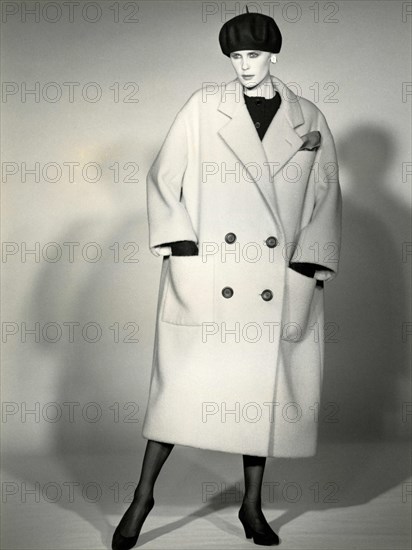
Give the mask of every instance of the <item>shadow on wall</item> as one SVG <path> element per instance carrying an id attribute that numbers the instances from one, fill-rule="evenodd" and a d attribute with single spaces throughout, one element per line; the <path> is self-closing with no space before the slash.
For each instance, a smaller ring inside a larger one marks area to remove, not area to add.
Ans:
<path id="1" fill-rule="evenodd" d="M 339 276 L 325 292 L 326 320 L 337 323 L 337 333 L 333 325 L 330 334 L 330 344 L 326 343 L 325 372 L 323 401 L 338 404 L 337 423 L 322 423 L 319 435 L 327 439 L 343 436 L 360 440 L 407 437 L 407 424 L 402 419 L 402 402 L 408 401 L 407 391 L 409 374 L 408 341 L 403 336 L 404 323 L 408 321 L 408 264 L 402 258 L 402 244 L 409 241 L 409 217 L 408 208 L 395 199 L 391 188 L 399 185 L 401 181 L 395 181 L 387 174 L 401 174 L 401 167 L 394 166 L 395 140 L 383 127 L 369 125 L 359 127 L 337 143 L 339 163 L 347 175 L 341 184 L 344 191 L 342 251 Z"/>
<path id="2" fill-rule="evenodd" d="M 137 181 L 122 180 L 115 184 L 108 175 L 99 182 L 95 201 L 88 214 L 65 226 L 54 238 L 59 243 L 80 242 L 74 253 L 75 261 L 70 263 L 66 252 L 63 259 L 55 263 L 44 261 L 36 274 L 30 295 L 25 298 L 27 318 L 39 320 L 42 325 L 54 321 L 60 324 L 71 322 L 78 323 L 73 328 L 74 340 L 69 342 L 68 327 L 59 342 L 52 344 L 42 338 L 34 350 L 45 364 L 52 365 L 54 380 L 47 380 L 50 390 L 50 401 L 73 404 L 65 407 L 62 420 L 48 426 L 53 451 L 57 453 L 76 452 L 105 452 L 129 451 L 143 444 L 140 435 L 146 403 L 153 349 L 155 312 L 150 306 L 156 299 L 160 265 L 149 251 L 146 207 L 145 176 L 152 144 L 148 143 L 146 147 L 136 144 L 140 169 Z M 112 143 L 110 149 L 102 150 L 97 162 L 105 167 L 110 159 L 125 159 L 125 150 L 130 152 L 130 141 Z M 92 246 L 86 251 L 84 244 L 96 242 L 101 249 L 101 257 L 95 262 L 85 260 L 86 256 L 93 258 L 97 250 Z M 130 215 L 130 200 L 136 201 L 136 207 Z M 71 409 L 74 422 L 69 421 L 69 409 Z M 130 177 L 130 169 L 124 173 Z M 86 330 L 88 322 L 93 324 Z"/>

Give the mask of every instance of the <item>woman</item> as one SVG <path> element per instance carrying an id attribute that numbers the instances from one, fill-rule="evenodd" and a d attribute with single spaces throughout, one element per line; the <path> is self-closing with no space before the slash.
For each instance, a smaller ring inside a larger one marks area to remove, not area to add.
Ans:
<path id="1" fill-rule="evenodd" d="M 270 64 L 275 62 L 283 40 L 274 19 L 264 15 L 247 12 L 224 23 L 219 36 L 221 49 L 230 59 L 238 78 L 221 86 L 207 85 L 194 93 L 178 114 L 148 174 L 147 185 L 150 251 L 163 259 L 157 313 L 155 343 L 149 400 L 142 433 L 148 441 L 135 497 L 113 535 L 113 550 L 131 548 L 136 542 L 145 519 L 152 508 L 154 484 L 175 443 L 189 446 L 243 454 L 245 495 L 238 515 L 247 537 L 262 545 L 279 544 L 278 535 L 269 527 L 261 508 L 261 489 L 266 457 L 298 457 L 315 455 L 317 442 L 317 424 L 313 412 L 320 399 L 323 373 L 323 284 L 337 275 L 341 233 L 341 197 L 334 141 L 324 116 L 314 104 L 297 96 L 282 82 L 270 74 Z"/>

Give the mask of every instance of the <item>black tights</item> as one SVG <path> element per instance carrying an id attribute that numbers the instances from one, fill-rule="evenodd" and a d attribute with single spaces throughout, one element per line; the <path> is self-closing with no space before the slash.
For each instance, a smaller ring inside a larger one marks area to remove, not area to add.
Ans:
<path id="1" fill-rule="evenodd" d="M 266 457 L 247 455 L 243 455 L 243 463 L 245 486 L 245 493 L 243 503 L 249 507 L 259 509 L 261 508 L 261 491 L 262 483 L 266 460 Z"/>
<path id="2" fill-rule="evenodd" d="M 175 444 L 159 442 L 151 440 L 148 440 L 143 460 L 140 478 L 135 493 L 137 495 L 144 495 L 148 497 L 153 497 L 153 493 L 154 485 L 161 470 L 164 464 L 171 452 Z"/>
<path id="3" fill-rule="evenodd" d="M 174 444 L 148 440 L 143 460 L 140 478 L 134 494 L 134 499 L 121 521 L 121 534 L 126 537 L 133 536 L 136 532 L 136 528 L 144 521 L 145 513 L 149 502 L 153 497 L 154 486 L 163 465 L 172 451 Z M 245 493 L 243 501 L 243 505 L 250 512 L 259 512 L 261 508 L 261 489 L 266 457 L 259 457 L 248 455 L 243 455 L 243 464 L 245 483 Z"/>
<path id="4" fill-rule="evenodd" d="M 155 483 L 163 465 L 173 449 L 174 444 L 160 442 L 148 440 L 142 466 L 140 479 L 136 491 L 136 495 L 145 495 L 148 497 L 153 497 L 153 491 Z M 245 485 L 245 492 L 244 499 L 252 506 L 254 502 L 257 508 L 261 506 L 261 490 L 264 471 L 266 461 L 266 457 L 255 456 L 251 455 L 243 455 L 243 466 Z"/>

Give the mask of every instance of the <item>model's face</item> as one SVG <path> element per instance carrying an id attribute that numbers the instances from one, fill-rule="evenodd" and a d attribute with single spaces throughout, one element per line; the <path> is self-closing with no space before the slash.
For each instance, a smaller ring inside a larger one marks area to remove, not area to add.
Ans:
<path id="1" fill-rule="evenodd" d="M 231 52 L 230 57 L 233 66 L 242 85 L 248 88 L 252 88 L 258 85 L 267 77 L 270 72 L 270 61 L 271 53 L 257 50 L 240 50 L 242 51 Z"/>

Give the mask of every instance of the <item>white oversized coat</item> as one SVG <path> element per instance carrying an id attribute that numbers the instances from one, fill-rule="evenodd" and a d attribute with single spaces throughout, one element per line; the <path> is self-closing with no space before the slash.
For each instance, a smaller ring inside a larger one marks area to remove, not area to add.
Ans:
<path id="1" fill-rule="evenodd" d="M 341 240 L 342 201 L 334 141 L 324 115 L 312 102 L 296 96 L 280 79 L 272 76 L 273 85 L 281 95 L 281 105 L 261 142 L 245 103 L 242 86 L 237 79 L 222 85 L 206 85 L 193 93 L 176 117 L 147 176 L 147 197 L 150 251 L 162 260 L 149 398 L 141 434 L 144 438 L 213 450 L 274 457 L 298 457 L 315 455 L 317 446 L 318 417 L 324 366 L 324 283 L 337 275 Z M 190 239 L 198 244 L 199 256 L 172 256 L 169 242 Z M 314 278 L 299 273 L 290 267 L 290 262 L 318 263 Z"/>

